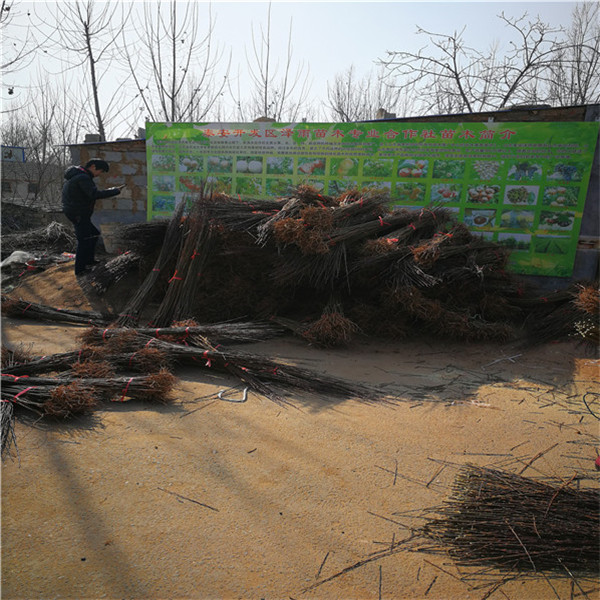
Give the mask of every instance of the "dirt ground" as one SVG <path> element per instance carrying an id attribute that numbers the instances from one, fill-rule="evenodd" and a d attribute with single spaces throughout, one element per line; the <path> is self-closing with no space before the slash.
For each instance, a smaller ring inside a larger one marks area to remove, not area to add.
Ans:
<path id="1" fill-rule="evenodd" d="M 576 485 L 598 488 L 598 473 L 593 466 L 598 450 L 599 361 L 576 342 L 561 342 L 528 349 L 515 344 L 463 344 L 429 339 L 387 343 L 363 339 L 347 349 L 319 350 L 291 337 L 242 347 L 352 380 L 378 383 L 398 398 L 394 406 L 293 395 L 293 407 L 284 408 L 251 392 L 244 404 L 220 400 L 216 393 L 237 383 L 205 369 L 178 368 L 173 404 L 153 405 L 134 401 L 104 404 L 93 416 L 62 424 L 17 422 L 18 457 L 4 461 L 2 472 L 2 598 L 325 599 L 536 600 L 598 597 L 598 580 L 573 583 L 568 579 L 518 578 L 492 590 L 503 574 L 473 577 L 445 556 L 402 550 L 339 573 L 407 536 L 407 528 L 423 522 L 409 517 L 446 499 L 458 467 L 468 463 L 507 470 L 535 478 L 576 478 Z M 26 279 L 13 295 L 57 307 L 102 308 L 102 302 L 81 290 L 67 263 Z M 26 344 L 38 355 L 77 348 L 82 327 L 3 318 L 2 344 Z M 113 300 L 126 294 L 123 288 L 113 293 Z"/>

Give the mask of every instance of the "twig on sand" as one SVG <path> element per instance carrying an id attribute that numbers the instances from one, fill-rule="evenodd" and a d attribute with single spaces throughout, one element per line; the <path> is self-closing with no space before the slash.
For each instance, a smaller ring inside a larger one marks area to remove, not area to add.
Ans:
<path id="1" fill-rule="evenodd" d="M 325 579 L 315 583 L 303 589 L 302 592 L 305 593 L 345 574 L 367 564 L 391 555 L 398 551 L 400 547 L 414 539 L 417 535 L 413 534 L 397 542 L 394 546 L 378 552 L 347 567 L 335 574 Z"/>
<path id="2" fill-rule="evenodd" d="M 600 394 L 599 394 L 595 392 L 588 392 L 583 395 L 583 401 L 587 409 L 590 413 L 593 416 L 597 419 L 600 420 L 600 416 L 593 411 L 592 410 L 588 404 L 587 399 L 586 401 L 586 396 L 591 395 L 593 395 L 600 396 Z"/>
<path id="3" fill-rule="evenodd" d="M 315 577 L 315 579 L 318 579 L 319 578 L 326 561 L 328 557 L 330 552 L 328 551 L 323 559 L 322 563 L 321 564 Z"/>
<path id="4" fill-rule="evenodd" d="M 177 497 L 178 498 L 189 501 L 214 511 L 219 512 L 219 510 L 218 509 L 206 504 L 174 492 L 172 492 L 163 488 L 159 487 L 157 487 L 157 489 Z"/>
<path id="5" fill-rule="evenodd" d="M 523 469 L 517 474 L 522 475 L 526 469 L 530 467 L 533 463 L 551 450 L 559 444 L 557 443 L 556 443 L 551 446 L 545 450 L 542 451 L 535 455 L 532 459 L 527 462 L 523 468 Z"/>
<path id="6" fill-rule="evenodd" d="M 436 581 L 438 577 L 437 575 L 436 575 L 431 582 L 424 593 L 424 596 L 427 596 L 431 588 L 432 588 Z"/>

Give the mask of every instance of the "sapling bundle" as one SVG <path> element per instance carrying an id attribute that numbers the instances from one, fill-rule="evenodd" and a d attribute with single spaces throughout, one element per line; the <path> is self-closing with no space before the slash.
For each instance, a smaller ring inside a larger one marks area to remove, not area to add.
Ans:
<path id="1" fill-rule="evenodd" d="M 597 348 L 600 341 L 600 326 L 598 318 L 599 302 L 598 283 L 587 283 L 576 283 L 564 290 L 557 291 L 537 299 L 537 306 L 530 311 L 525 323 L 527 338 L 530 343 L 541 343 L 553 340 L 559 340 L 571 337 L 577 337 Z"/>
<path id="2" fill-rule="evenodd" d="M 3 373 L 2 380 L 2 388 L 0 394 L 3 403 L 7 402 L 16 407 L 20 407 L 34 412 L 40 416 L 48 416 L 65 418 L 80 414 L 90 413 L 97 405 L 97 398 L 92 389 L 81 382 L 73 380 L 67 381 L 54 378 L 29 378 L 21 382 L 16 379 L 11 380 Z"/>
<path id="3" fill-rule="evenodd" d="M 1 346 L 1 364 L 2 372 L 13 367 L 13 366 L 31 361 L 34 357 L 31 350 L 26 350 L 21 344 L 14 348 L 10 348 L 6 346 Z"/>
<path id="4" fill-rule="evenodd" d="M 9 298 L 3 295 L 2 298 L 2 311 L 6 316 L 47 321 L 72 323 L 76 324 L 99 325 L 107 324 L 110 319 L 108 316 L 92 311 L 83 311 L 75 309 L 55 308 L 34 302 L 30 302 L 20 299 Z"/>
<path id="5" fill-rule="evenodd" d="M 600 489 L 576 489 L 571 480 L 552 484 L 493 469 L 468 465 L 460 470 L 454 482 L 451 497 L 442 506 L 429 510 L 436 515 L 417 531 L 432 542 L 418 549 L 430 552 L 448 554 L 460 565 L 490 567 L 504 571 L 538 575 L 547 573 L 572 578 L 576 575 L 597 577 L 600 548 L 600 519 L 599 515 Z"/>
<path id="6" fill-rule="evenodd" d="M 138 335 L 128 336 L 121 342 L 121 346 L 133 351 L 142 346 L 155 347 L 163 351 L 171 360 L 203 368 L 229 372 L 235 375 L 257 392 L 278 402 L 282 401 L 281 396 L 273 389 L 266 386 L 266 382 L 273 382 L 281 386 L 318 393 L 372 401 L 377 400 L 385 401 L 388 397 L 378 389 L 363 383 L 357 383 L 281 362 L 264 356 L 230 350 L 216 349 L 209 340 L 205 340 L 204 348 L 180 345 L 154 338 Z"/>
<path id="7" fill-rule="evenodd" d="M 210 242 L 210 227 L 207 222 L 200 199 L 193 204 L 192 209 L 183 226 L 181 247 L 177 259 L 174 273 L 169 280 L 166 292 L 152 320 L 153 325 L 159 326 L 168 326 L 175 320 L 189 317 L 194 298 L 194 294 L 198 286 L 198 277 L 209 252 Z"/>
<path id="8" fill-rule="evenodd" d="M 2 368 L 3 374 L 19 375 L 26 375 L 28 376 L 66 370 L 73 364 L 81 361 L 90 360 L 103 360 L 104 353 L 97 351 L 99 350 L 89 346 L 85 346 L 79 350 L 70 351 L 62 353 L 57 353 L 45 356 L 32 356 L 27 360 L 19 362 L 15 362 Z"/>
<path id="9" fill-rule="evenodd" d="M 209 324 L 177 325 L 159 328 L 141 327 L 134 328 L 133 331 L 145 336 L 161 338 L 178 343 L 196 345 L 196 340 L 206 337 L 217 343 L 253 343 L 282 335 L 283 329 L 273 322 L 236 321 L 230 322 Z M 120 335 L 126 332 L 131 332 L 132 328 L 109 327 L 105 329 L 93 327 L 83 331 L 79 338 L 84 342 L 92 344 L 99 343 L 109 338 Z"/>
<path id="10" fill-rule="evenodd" d="M 62 374 L 57 377 L 36 377 L 18 378 L 5 382 L 6 375 L 3 375 L 2 397 L 14 402 L 18 406 L 25 405 L 35 407 L 36 398 L 47 398 L 51 396 L 55 388 L 63 386 L 75 390 L 79 389 L 86 390 L 100 398 L 116 401 L 123 401 L 128 398 L 132 398 L 151 401 L 170 402 L 169 395 L 175 383 L 175 377 L 165 369 L 152 374 L 140 376 L 131 376 L 88 377 L 80 378 L 73 375 Z"/>
<path id="11" fill-rule="evenodd" d="M 362 190 L 354 189 L 344 193 L 334 199 L 336 205 L 332 211 L 332 220 L 336 227 L 352 224 L 357 225 L 361 223 L 370 221 L 390 212 L 389 207 L 390 200 L 388 195 L 372 190 Z"/>
<path id="12" fill-rule="evenodd" d="M 202 204 L 210 220 L 219 225 L 233 231 L 247 231 L 256 229 L 262 223 L 278 212 L 284 204 L 283 200 L 263 199 L 245 200 L 241 198 L 227 196 L 223 194 L 214 193 L 209 197 L 203 198 Z"/>
<path id="13" fill-rule="evenodd" d="M 406 213 L 399 211 L 400 212 L 380 215 L 363 222 L 339 227 L 328 236 L 328 242 L 330 246 L 334 246 L 343 243 L 349 244 L 368 239 L 385 236 L 398 238 L 400 234 L 397 228 L 405 228 L 408 222 L 411 218 Z M 413 231 L 416 231 L 416 226 L 412 226 Z"/>
<path id="14" fill-rule="evenodd" d="M 321 317 L 304 328 L 299 334 L 310 343 L 326 348 L 341 346 L 349 344 L 352 340 L 354 335 L 360 331 L 359 326 L 344 315 L 342 305 L 338 302 L 333 302 L 326 306 Z"/>
<path id="15" fill-rule="evenodd" d="M 127 251 L 102 264 L 96 265 L 84 280 L 84 285 L 93 289 L 96 294 L 100 296 L 106 293 L 109 287 L 116 284 L 140 264 L 142 257 L 138 252 Z"/>
<path id="16" fill-rule="evenodd" d="M 142 310 L 144 309 L 156 290 L 156 286 L 159 280 L 170 260 L 177 250 L 179 246 L 181 238 L 181 222 L 185 206 L 185 202 L 180 202 L 177 207 L 168 225 L 160 251 L 159 255 L 152 270 L 147 275 L 142 284 L 131 299 L 125 306 L 116 320 L 115 325 L 122 326 L 137 324 Z"/>
<path id="17" fill-rule="evenodd" d="M 273 215 L 261 223 L 257 228 L 257 243 L 261 245 L 265 245 L 273 235 L 275 230 L 275 225 L 280 221 L 290 219 L 296 219 L 299 215 L 300 211 L 303 207 L 301 200 L 297 198 L 292 198 L 287 200 L 279 210 Z"/>
<path id="18" fill-rule="evenodd" d="M 171 279 L 164 298 L 153 320 L 156 326 L 167 325 L 180 320 L 192 317 L 195 306 L 197 293 L 201 283 L 202 272 L 207 261 L 213 245 L 210 225 L 201 202 L 197 200 L 187 220 L 187 232 L 183 235 L 187 236 L 178 259 L 175 273 Z"/>
<path id="19" fill-rule="evenodd" d="M 11 455 L 13 448 L 17 448 L 16 441 L 16 437 L 14 429 L 14 409 L 13 404 L 10 400 L 0 399 L 0 439 L 1 457 L 4 458 Z"/>
<path id="20" fill-rule="evenodd" d="M 337 203 L 335 199 L 329 196 L 323 194 L 313 186 L 309 184 L 299 184 L 294 190 L 292 196 L 302 201 L 306 205 L 334 206 Z"/>
<path id="21" fill-rule="evenodd" d="M 299 253 L 287 253 L 272 272 L 272 280 L 276 286 L 281 287 L 292 285 L 308 284 L 318 289 L 332 290 L 336 288 L 339 280 L 343 274 L 348 278 L 347 257 L 347 249 L 343 243 L 322 254 L 310 255 L 303 255 Z"/>
<path id="22" fill-rule="evenodd" d="M 82 370 L 86 368 L 77 365 L 84 364 L 91 365 L 90 369 L 97 369 L 96 364 L 107 364 L 113 372 L 117 370 L 130 372 L 152 373 L 162 369 L 169 369 L 170 363 L 164 353 L 157 348 L 141 347 L 134 351 L 111 350 L 106 344 L 98 345 L 85 344 L 78 350 L 33 358 L 25 362 L 15 363 L 2 369 L 3 373 L 18 376 L 26 376 L 69 371 L 83 377 Z"/>
<path id="23" fill-rule="evenodd" d="M 447 307 L 440 299 L 428 297 L 415 287 L 411 287 L 395 292 L 394 297 L 400 308 L 412 316 L 418 318 L 424 327 L 431 332 L 447 337 L 470 341 L 487 341 L 491 340 L 506 341 L 512 338 L 515 332 L 512 326 L 502 322 L 486 322 L 478 315 L 473 316 L 464 311 L 460 312 Z"/>
<path id="24" fill-rule="evenodd" d="M 168 224 L 168 220 L 152 220 L 154 221 L 136 223 L 121 225 L 116 231 L 115 235 L 117 247 L 123 251 L 127 250 L 146 256 L 159 250 L 164 240 Z"/>

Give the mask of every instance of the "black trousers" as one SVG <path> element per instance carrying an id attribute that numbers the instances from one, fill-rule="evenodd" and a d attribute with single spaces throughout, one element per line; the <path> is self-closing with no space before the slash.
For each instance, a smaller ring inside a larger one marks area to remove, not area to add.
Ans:
<path id="1" fill-rule="evenodd" d="M 91 221 L 91 215 L 85 216 L 78 216 L 65 213 L 65 215 L 74 225 L 77 242 L 76 256 L 75 261 L 75 274 L 77 275 L 82 273 L 87 265 L 93 264 L 95 257 L 95 250 L 100 231 Z"/>

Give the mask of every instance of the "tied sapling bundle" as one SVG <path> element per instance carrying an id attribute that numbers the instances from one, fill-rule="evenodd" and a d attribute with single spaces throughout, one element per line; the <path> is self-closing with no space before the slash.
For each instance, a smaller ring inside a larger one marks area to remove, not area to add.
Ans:
<path id="1" fill-rule="evenodd" d="M 15 299 L 2 295 L 2 311 L 5 315 L 18 318 L 25 318 L 46 321 L 91 325 L 102 325 L 106 324 L 110 321 L 110 317 L 91 311 L 82 311 L 74 309 L 68 309 L 56 308 L 33 302 L 28 302 L 21 299 Z"/>
<path id="2" fill-rule="evenodd" d="M 166 403 L 171 400 L 169 395 L 175 383 L 173 374 L 165 370 L 161 370 L 153 374 L 129 377 L 125 376 L 93 377 L 80 378 L 73 375 L 69 376 L 63 374 L 58 377 L 15 377 L 7 381 L 9 375 L 3 374 L 2 398 L 12 401 L 17 406 L 40 408 L 39 398 L 46 400 L 51 397 L 57 387 L 67 387 L 73 390 L 85 390 L 96 397 L 113 401 L 124 401 L 128 398 L 141 400 L 156 401 Z M 78 401 L 74 391 L 72 403 L 76 406 Z"/>
<path id="3" fill-rule="evenodd" d="M 191 212 L 185 223 L 185 229 L 183 233 L 183 242 L 173 275 L 169 281 L 166 293 L 152 321 L 155 326 L 169 326 L 172 322 L 192 317 L 193 310 L 203 268 L 210 252 L 211 244 L 211 227 L 208 221 L 201 198 L 194 203 Z"/>
<path id="4" fill-rule="evenodd" d="M 141 335 L 194 346 L 202 346 L 205 337 L 217 343 L 254 343 L 282 335 L 285 330 L 274 322 L 253 322 L 232 322 L 208 324 L 175 325 L 168 327 L 146 327 L 128 328 L 110 327 L 105 329 L 93 327 L 86 330 L 78 337 L 85 343 L 94 344 L 103 342 L 112 337 L 119 336 L 132 330 Z"/>
<path id="5" fill-rule="evenodd" d="M 70 381 L 53 378 L 28 378 L 16 377 L 12 378 L 2 373 L 2 389 L 0 393 L 2 401 L 10 403 L 16 407 L 21 407 L 34 412 L 40 416 L 54 416 L 64 418 L 80 414 L 85 414 L 94 410 L 97 404 L 97 398 L 91 388 L 84 385 L 79 381 Z"/>
<path id="6" fill-rule="evenodd" d="M 598 282 L 585 282 L 572 285 L 566 289 L 557 291 L 537 298 L 536 306 L 530 312 L 525 322 L 527 341 L 531 344 L 537 344 L 551 341 L 577 337 L 596 348 L 600 339 L 600 326 L 598 317 L 600 312 L 600 293 L 598 289 Z"/>
<path id="7" fill-rule="evenodd" d="M 387 394 L 375 387 L 364 383 L 353 382 L 279 361 L 263 356 L 231 350 L 224 350 L 214 347 L 209 340 L 205 341 L 204 348 L 176 344 L 163 340 L 140 335 L 124 335 L 120 345 L 123 350 L 134 351 L 142 346 L 154 347 L 163 351 L 172 361 L 214 370 L 230 372 L 258 393 L 278 403 L 283 403 L 281 395 L 266 385 L 268 381 L 284 388 L 291 388 L 314 393 L 346 398 L 356 398 L 366 401 L 378 401 L 387 402 L 391 401 Z"/>
<path id="8" fill-rule="evenodd" d="M 159 250 L 163 243 L 169 222 L 165 220 L 153 220 L 155 221 L 128 224 L 120 226 L 116 232 L 116 242 L 119 249 L 131 251 L 143 256 L 147 256 Z"/>
<path id="9" fill-rule="evenodd" d="M 142 256 L 136 252 L 127 251 L 111 259 L 105 263 L 95 266 L 90 273 L 84 280 L 83 286 L 93 289 L 96 294 L 100 296 L 106 293 L 109 287 L 116 284 L 135 268 L 139 266 Z"/>
<path id="10" fill-rule="evenodd" d="M 350 343 L 354 335 L 361 330 L 353 321 L 344 316 L 342 305 L 338 302 L 332 301 L 325 308 L 320 318 L 316 321 L 308 325 L 299 335 L 311 343 L 321 347 L 328 348 L 346 345 Z"/>
<path id="11" fill-rule="evenodd" d="M 147 303 L 155 292 L 155 288 L 167 265 L 179 246 L 181 237 L 181 224 L 185 203 L 180 201 L 170 221 L 166 231 L 159 255 L 152 270 L 148 274 L 142 284 L 131 299 L 124 308 L 114 324 L 121 327 L 137 324 L 141 311 L 145 308 Z"/>
<path id="12" fill-rule="evenodd" d="M 152 373 L 162 369 L 170 369 L 170 363 L 164 353 L 157 348 L 145 347 L 140 348 L 134 352 L 111 351 L 106 345 L 85 345 L 79 350 L 32 358 L 27 362 L 15 363 L 2 369 L 3 374 L 32 376 L 42 374 L 71 371 L 82 377 L 80 364 L 108 364 L 113 371 L 119 370 L 146 373 Z"/>

